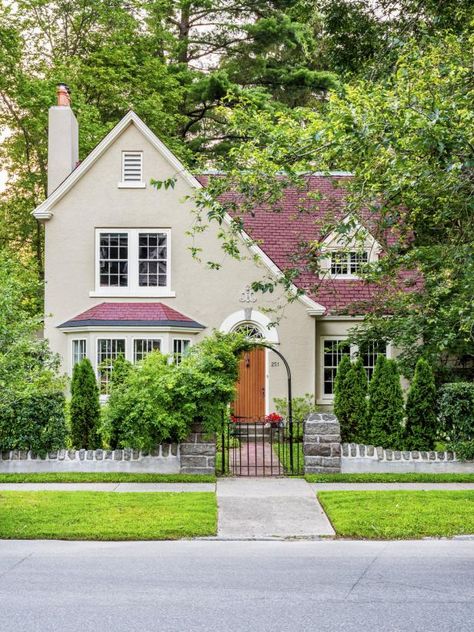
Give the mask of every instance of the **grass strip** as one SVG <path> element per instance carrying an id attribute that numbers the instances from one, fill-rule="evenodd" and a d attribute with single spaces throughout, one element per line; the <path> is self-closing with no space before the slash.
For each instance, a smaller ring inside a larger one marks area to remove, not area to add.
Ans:
<path id="1" fill-rule="evenodd" d="M 474 491 L 372 491 L 358 492 L 354 491 L 334 492 L 318 492 L 318 498 L 329 518 L 338 536 L 350 538 L 365 539 L 417 539 L 425 537 L 451 537 L 457 535 L 474 534 Z"/>
<path id="2" fill-rule="evenodd" d="M 474 474 L 445 474 L 413 473 L 373 473 L 351 474 L 338 473 L 334 474 L 309 474 L 305 475 L 305 481 L 312 483 L 418 483 L 474 483 Z"/>
<path id="3" fill-rule="evenodd" d="M 217 477 L 210 475 L 176 474 L 148 474 L 109 472 L 105 473 L 91 472 L 93 473 L 81 472 L 56 472 L 52 473 L 32 473 L 24 474 L 20 473 L 4 474 L 0 474 L 0 483 L 109 483 L 209 483 L 214 483 Z"/>
<path id="4" fill-rule="evenodd" d="M 0 492 L 0 539 L 54 539 L 77 540 L 151 540 L 176 539 L 215 535 L 217 527 L 217 506 L 215 493 L 121 493 L 95 492 Z"/>

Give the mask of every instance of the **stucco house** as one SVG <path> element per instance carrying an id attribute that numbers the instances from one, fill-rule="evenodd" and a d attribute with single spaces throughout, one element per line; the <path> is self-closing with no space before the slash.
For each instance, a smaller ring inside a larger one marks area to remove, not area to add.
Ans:
<path id="1" fill-rule="evenodd" d="M 221 270 L 212 270 L 191 257 L 189 231 L 193 221 L 192 198 L 195 190 L 205 185 L 209 174 L 192 175 L 133 112 L 129 112 L 82 162 L 78 162 L 78 128 L 66 85 L 58 86 L 58 103 L 49 110 L 48 198 L 34 210 L 34 217 L 45 225 L 45 333 L 53 350 L 61 355 L 64 371 L 71 375 L 74 364 L 86 356 L 91 360 L 105 394 L 109 375 L 107 367 L 119 353 L 136 362 L 154 348 L 173 355 L 177 362 L 187 348 L 215 329 L 227 332 L 243 328 L 277 346 L 291 365 L 294 395 L 314 394 L 318 405 L 331 407 L 335 373 L 342 354 L 358 351 L 340 343 L 361 315 L 340 316 L 341 308 L 371 291 L 358 277 L 360 265 L 379 256 L 380 246 L 367 231 L 363 251 L 342 252 L 335 234 L 323 237 L 322 266 L 328 273 L 314 292 L 314 271 L 302 269 L 294 283 L 305 292 L 285 307 L 277 326 L 272 326 L 268 310 L 285 301 L 283 290 L 269 295 L 252 292 L 251 284 L 265 272 L 276 276 L 290 264 L 301 239 L 318 238 L 314 215 L 306 214 L 293 221 L 299 193 L 287 189 L 278 214 L 259 208 L 246 221 L 246 229 L 254 242 L 247 244 L 243 234 L 242 245 L 252 255 L 241 261 L 223 257 L 217 226 L 212 226 L 200 236 L 208 258 L 223 261 Z M 242 359 L 239 389 L 235 412 L 238 416 L 260 418 L 274 409 L 273 398 L 286 396 L 286 373 L 278 357 L 270 350 L 256 350 Z M 308 180 L 310 186 L 323 193 L 323 207 L 345 222 L 345 192 L 338 184 L 350 174 L 337 173 L 330 176 L 312 175 Z M 390 354 L 391 350 L 375 343 L 370 348 L 359 350 L 370 375 L 378 352 Z M 149 181 L 175 179 L 174 187 L 155 189 Z"/>

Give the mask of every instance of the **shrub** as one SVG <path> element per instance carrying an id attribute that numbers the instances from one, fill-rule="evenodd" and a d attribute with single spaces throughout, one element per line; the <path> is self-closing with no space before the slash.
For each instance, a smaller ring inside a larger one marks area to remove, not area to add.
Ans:
<path id="1" fill-rule="evenodd" d="M 438 406 L 439 418 L 441 429 L 447 439 L 453 442 L 474 441 L 474 383 L 464 382 L 446 384 L 442 386 L 439 392 Z"/>
<path id="2" fill-rule="evenodd" d="M 303 436 L 303 422 L 310 413 L 316 412 L 317 408 L 315 404 L 314 395 L 307 393 L 303 396 L 292 397 L 292 411 L 293 421 L 296 422 L 293 428 L 293 438 L 296 440 L 301 440 Z M 288 398 L 274 398 L 276 410 L 280 415 L 286 419 L 288 418 Z"/>
<path id="3" fill-rule="evenodd" d="M 436 389 L 434 375 L 431 366 L 424 358 L 420 358 L 417 362 L 413 379 L 408 392 L 406 404 L 406 423 L 404 431 L 404 447 L 408 450 L 433 450 L 437 438 Z"/>
<path id="4" fill-rule="evenodd" d="M 335 390 L 334 412 L 340 422 L 341 432 L 341 438 L 343 442 L 358 441 L 363 441 L 366 433 L 367 403 L 367 378 L 362 359 L 358 358 L 355 363 L 351 363 L 348 356 L 343 356 L 336 375 Z"/>
<path id="5" fill-rule="evenodd" d="M 60 391 L 53 391 L 47 390 L 43 392 L 29 393 L 10 405 L 2 408 L 0 414 L 0 450 L 7 450 L 19 449 L 24 450 L 31 450 L 41 455 L 49 451 L 64 448 L 66 444 L 67 432 L 65 413 L 65 401 L 64 394 Z"/>
<path id="6" fill-rule="evenodd" d="M 455 452 L 457 459 L 462 460 L 474 460 L 474 441 L 459 441 L 457 442 L 451 442 L 448 447 L 451 450 Z"/>
<path id="7" fill-rule="evenodd" d="M 142 362 L 128 367 L 122 383 L 112 382 L 111 393 L 106 414 L 109 426 L 117 429 L 117 444 L 121 447 L 128 447 L 150 451 L 163 441 L 180 441 L 186 437 L 193 422 L 202 422 L 209 433 L 221 427 L 223 416 L 235 395 L 240 352 L 250 346 L 242 335 L 215 333 L 193 346 L 179 364 L 169 363 L 168 358 L 158 353 L 149 353 Z"/>
<path id="8" fill-rule="evenodd" d="M 378 355 L 373 375 L 369 385 L 369 398 L 367 422 L 367 438 L 369 443 L 387 448 L 399 448 L 401 441 L 401 425 L 404 413 L 403 395 L 400 382 L 400 377 L 396 360 L 389 360 L 383 355 Z"/>
<path id="9" fill-rule="evenodd" d="M 108 411 L 114 409 L 114 399 L 118 397 L 120 392 L 120 388 L 124 385 L 132 369 L 133 365 L 120 354 L 113 363 L 109 385 L 110 394 L 109 399 L 109 405 L 104 412 L 104 427 L 102 428 L 103 438 L 111 449 L 116 449 L 121 439 L 121 428 L 117 418 L 112 418 L 108 415 Z"/>
<path id="10" fill-rule="evenodd" d="M 100 420 L 101 412 L 99 398 L 99 391 L 95 374 L 89 359 L 85 358 L 74 366 L 71 387 L 70 416 L 71 424 L 71 442 L 74 447 L 80 449 L 95 449 L 102 446 L 99 434 Z"/>

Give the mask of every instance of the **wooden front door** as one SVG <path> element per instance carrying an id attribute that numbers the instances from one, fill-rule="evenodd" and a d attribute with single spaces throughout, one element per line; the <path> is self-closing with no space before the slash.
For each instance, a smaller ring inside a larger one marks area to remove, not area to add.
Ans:
<path id="1" fill-rule="evenodd" d="M 247 419 L 252 420 L 259 419 L 263 419 L 265 412 L 265 350 L 261 348 L 256 348 L 252 350 L 244 353 L 240 361 L 239 372 L 239 379 L 237 387 L 237 395 L 233 407 L 233 413 L 237 419 L 244 421 Z"/>

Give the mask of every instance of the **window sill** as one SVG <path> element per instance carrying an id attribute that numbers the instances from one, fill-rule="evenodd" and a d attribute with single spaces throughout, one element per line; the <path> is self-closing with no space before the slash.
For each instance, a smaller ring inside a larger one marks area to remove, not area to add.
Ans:
<path id="1" fill-rule="evenodd" d="M 136 290 L 132 291 L 126 290 L 128 291 L 108 291 L 105 289 L 101 289 L 97 291 L 90 291 L 88 296 L 95 298 L 167 298 L 172 298 L 176 297 L 176 292 L 164 289 L 160 291 L 161 290 L 145 291 L 147 292 Z"/>
<path id="2" fill-rule="evenodd" d="M 131 188 L 129 189 L 146 188 L 146 183 L 144 182 L 119 182 L 117 186 L 122 189 Z"/>

